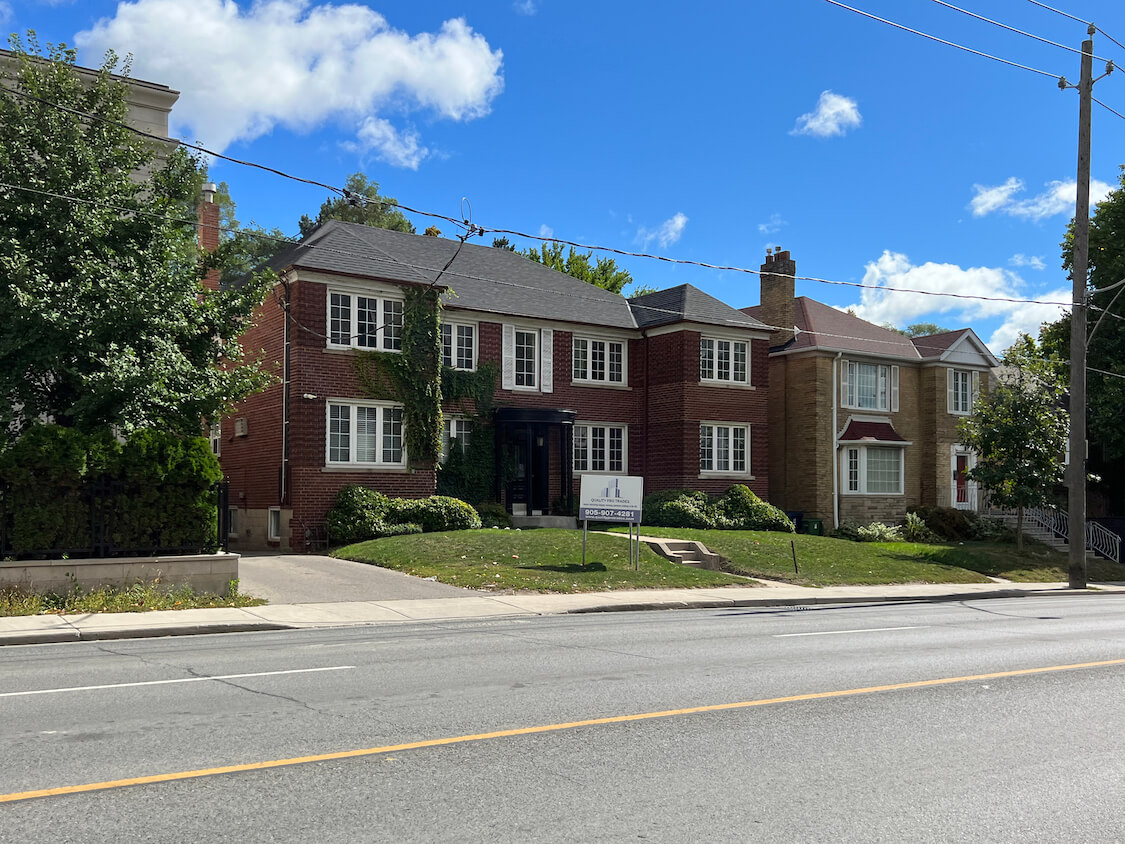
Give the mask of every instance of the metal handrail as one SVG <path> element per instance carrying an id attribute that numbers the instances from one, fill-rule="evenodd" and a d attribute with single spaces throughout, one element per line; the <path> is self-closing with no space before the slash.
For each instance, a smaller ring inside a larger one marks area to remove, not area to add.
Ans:
<path id="1" fill-rule="evenodd" d="M 1085 548 L 1117 563 L 1121 563 L 1121 537 L 1094 521 L 1087 521 L 1085 529 Z M 1051 506 L 1047 508 L 1026 508 L 1025 518 L 1052 532 L 1061 539 L 1069 542 L 1069 514 Z"/>

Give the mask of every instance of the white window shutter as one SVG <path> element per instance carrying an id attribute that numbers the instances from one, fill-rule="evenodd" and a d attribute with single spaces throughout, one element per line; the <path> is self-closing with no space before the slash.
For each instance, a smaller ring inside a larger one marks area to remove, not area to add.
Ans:
<path id="1" fill-rule="evenodd" d="M 890 408 L 891 412 L 899 412 L 899 366 L 891 366 L 891 387 Z"/>
<path id="2" fill-rule="evenodd" d="M 540 374 L 541 392 L 548 393 L 553 392 L 553 329 L 543 328 L 541 332 L 541 370 Z"/>
<path id="3" fill-rule="evenodd" d="M 840 377 L 841 381 L 840 402 L 841 406 L 848 406 L 848 377 L 849 363 L 845 360 L 841 360 L 840 365 Z"/>
<path id="4" fill-rule="evenodd" d="M 954 400 L 954 369 L 947 369 L 947 411 L 951 413 L 954 412 L 955 405 Z"/>
<path id="5" fill-rule="evenodd" d="M 505 323 L 502 327 L 502 388 L 506 390 L 514 390 L 515 372 L 514 356 L 515 346 L 515 326 Z"/>
<path id="6" fill-rule="evenodd" d="M 971 387 L 972 391 L 971 396 L 971 402 L 970 409 L 974 408 L 979 398 L 980 390 L 980 373 L 975 370 L 972 374 L 972 380 Z"/>

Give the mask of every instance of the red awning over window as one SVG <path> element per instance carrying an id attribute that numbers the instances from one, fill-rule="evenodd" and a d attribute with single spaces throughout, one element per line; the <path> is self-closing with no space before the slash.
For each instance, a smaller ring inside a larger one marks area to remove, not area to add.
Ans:
<path id="1" fill-rule="evenodd" d="M 851 421 L 840 438 L 840 442 L 872 442 L 907 443 L 905 439 L 898 434 L 890 423 Z"/>

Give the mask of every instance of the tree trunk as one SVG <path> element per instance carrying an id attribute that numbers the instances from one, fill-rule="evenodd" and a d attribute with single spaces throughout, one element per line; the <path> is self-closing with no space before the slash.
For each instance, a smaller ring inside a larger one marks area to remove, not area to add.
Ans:
<path id="1" fill-rule="evenodd" d="M 1021 504 L 1017 509 L 1016 542 L 1016 548 L 1017 554 L 1022 554 L 1023 550 L 1023 533 L 1024 509 Z"/>

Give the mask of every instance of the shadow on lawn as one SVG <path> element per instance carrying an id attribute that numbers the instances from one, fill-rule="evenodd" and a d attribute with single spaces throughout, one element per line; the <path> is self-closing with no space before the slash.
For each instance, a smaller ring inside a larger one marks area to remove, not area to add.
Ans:
<path id="1" fill-rule="evenodd" d="M 556 565 L 541 565 L 521 566 L 517 567 L 522 570 L 535 571 L 550 571 L 564 573 L 576 574 L 594 572 L 604 572 L 607 570 L 604 564 L 594 562 L 584 565 L 578 564 Z"/>

